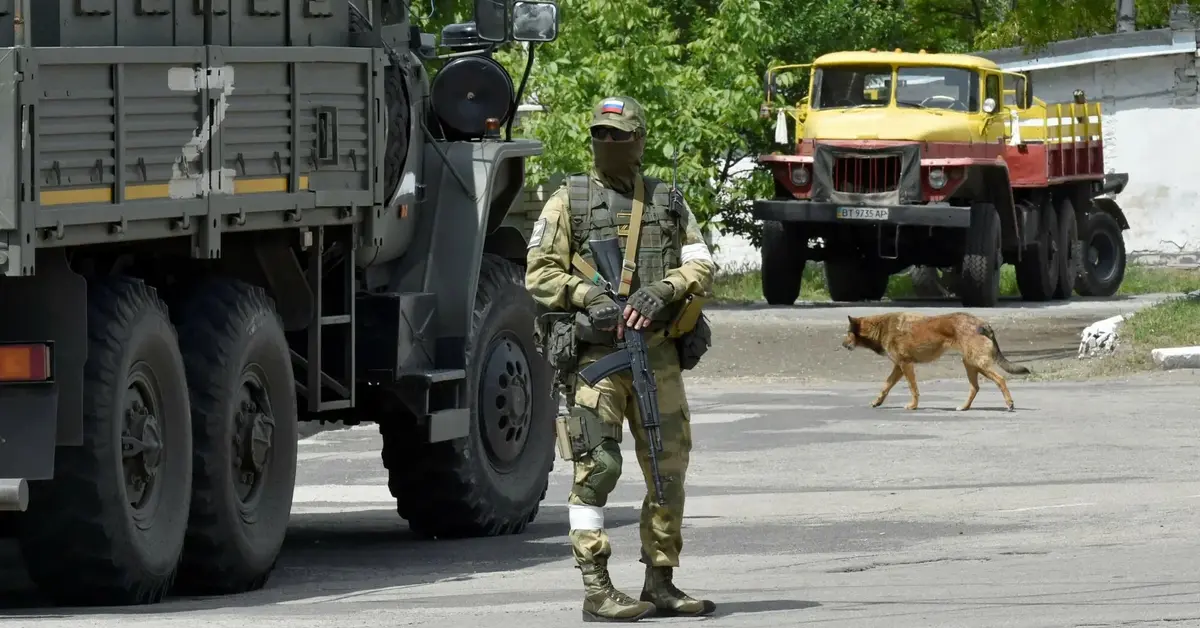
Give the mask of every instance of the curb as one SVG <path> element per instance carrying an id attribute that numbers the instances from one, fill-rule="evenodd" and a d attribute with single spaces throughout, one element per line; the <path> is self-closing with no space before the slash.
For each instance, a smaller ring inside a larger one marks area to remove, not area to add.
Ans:
<path id="1" fill-rule="evenodd" d="M 1157 367 L 1164 370 L 1185 369 L 1200 369 L 1200 346 L 1190 346 L 1188 347 L 1158 348 L 1151 351 L 1152 360 Z"/>

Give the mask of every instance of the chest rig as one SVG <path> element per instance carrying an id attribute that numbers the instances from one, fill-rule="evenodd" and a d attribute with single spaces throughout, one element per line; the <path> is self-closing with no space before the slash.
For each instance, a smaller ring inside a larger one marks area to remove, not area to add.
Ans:
<path id="1" fill-rule="evenodd" d="M 616 236 L 625 252 L 626 268 L 622 275 L 622 284 L 628 279 L 628 285 L 614 286 L 628 296 L 642 285 L 662 281 L 668 270 L 680 267 L 683 236 L 680 213 L 671 207 L 669 186 L 657 179 L 642 176 L 644 199 L 639 199 L 606 189 L 587 175 L 575 174 L 567 178 L 569 208 L 575 265 L 590 281 L 595 274 L 595 264 L 588 242 Z M 629 248 L 632 243 L 637 253 L 630 259 Z M 633 261 L 633 273 L 628 267 L 628 261 Z"/>

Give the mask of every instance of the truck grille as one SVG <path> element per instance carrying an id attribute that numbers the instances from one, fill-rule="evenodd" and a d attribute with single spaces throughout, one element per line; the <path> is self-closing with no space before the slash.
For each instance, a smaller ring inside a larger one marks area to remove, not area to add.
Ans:
<path id="1" fill-rule="evenodd" d="M 832 180 L 834 189 L 839 192 L 861 194 L 881 193 L 895 191 L 899 188 L 902 162 L 900 155 L 882 155 L 867 157 L 858 156 L 850 157 L 836 157 L 833 162 Z"/>

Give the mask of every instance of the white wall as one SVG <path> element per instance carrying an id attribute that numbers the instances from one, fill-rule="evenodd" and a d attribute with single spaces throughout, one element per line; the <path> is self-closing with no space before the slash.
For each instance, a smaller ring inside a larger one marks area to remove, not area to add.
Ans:
<path id="1" fill-rule="evenodd" d="M 1200 142 L 1200 108 L 1197 103 L 1195 61 L 1190 55 L 1178 55 L 1149 57 L 1033 71 L 1035 95 L 1049 102 L 1069 102 L 1075 89 L 1084 89 L 1089 101 L 1101 101 L 1103 117 L 1106 171 L 1129 173 L 1129 185 L 1116 199 L 1131 224 L 1124 235 L 1131 262 L 1200 264 L 1200 160 L 1196 157 Z"/>

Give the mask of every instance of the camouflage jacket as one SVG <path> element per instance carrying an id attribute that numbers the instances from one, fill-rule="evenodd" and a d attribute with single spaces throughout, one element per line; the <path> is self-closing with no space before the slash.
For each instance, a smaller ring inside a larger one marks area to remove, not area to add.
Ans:
<path id="1" fill-rule="evenodd" d="M 567 311 L 584 308 L 584 299 L 592 284 L 573 271 L 571 260 L 575 252 L 591 262 L 586 245 L 588 239 L 619 235 L 623 249 L 630 216 L 627 208 L 619 208 L 614 212 L 609 210 L 606 191 L 594 176 L 590 178 L 590 191 L 584 195 L 579 186 L 563 185 L 546 203 L 533 229 L 527 252 L 526 288 L 540 305 L 550 310 Z M 689 294 L 709 295 L 717 266 L 685 199 L 679 216 L 672 216 L 666 202 L 666 185 L 646 176 L 646 200 L 633 287 L 635 291 L 641 282 L 666 281 L 674 287 L 677 303 Z M 573 231 L 577 224 L 581 233 Z"/>

